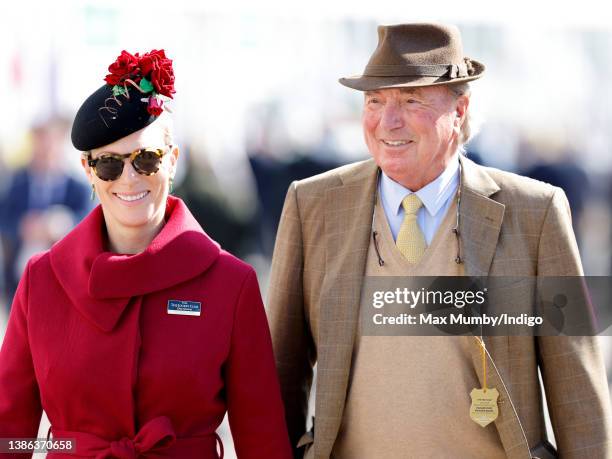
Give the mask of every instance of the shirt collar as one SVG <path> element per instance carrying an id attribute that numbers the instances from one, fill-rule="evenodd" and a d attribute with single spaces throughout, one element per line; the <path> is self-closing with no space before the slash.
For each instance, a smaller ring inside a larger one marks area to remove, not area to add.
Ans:
<path id="1" fill-rule="evenodd" d="M 416 192 L 428 212 L 432 217 L 436 215 L 456 190 L 459 182 L 459 167 L 458 154 L 456 154 L 444 171 L 434 180 Z M 380 190 L 381 198 L 384 202 L 385 208 L 391 209 L 397 216 L 401 209 L 401 204 L 404 198 L 414 192 L 394 181 L 382 171 L 381 177 Z"/>

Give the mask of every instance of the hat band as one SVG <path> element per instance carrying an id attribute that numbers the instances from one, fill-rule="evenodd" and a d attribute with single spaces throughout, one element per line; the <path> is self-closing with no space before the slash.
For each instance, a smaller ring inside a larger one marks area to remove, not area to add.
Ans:
<path id="1" fill-rule="evenodd" d="M 421 76 L 440 77 L 459 78 L 469 76 L 467 66 L 464 62 L 460 64 L 424 65 L 377 65 L 373 64 L 367 66 L 364 72 L 364 76 L 377 77 Z"/>

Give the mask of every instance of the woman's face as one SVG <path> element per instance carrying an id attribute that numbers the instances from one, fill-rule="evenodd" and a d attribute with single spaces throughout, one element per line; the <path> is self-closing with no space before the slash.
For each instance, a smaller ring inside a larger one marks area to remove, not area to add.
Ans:
<path id="1" fill-rule="evenodd" d="M 97 177 L 94 170 L 88 166 L 87 161 L 83 158 L 82 163 L 86 173 L 94 187 L 101 204 L 107 228 L 115 234 L 119 234 L 136 230 L 143 230 L 143 235 L 162 225 L 165 212 L 170 179 L 174 177 L 178 152 L 178 147 L 169 148 L 166 144 L 164 125 L 158 121 L 144 128 L 103 147 L 97 148 L 91 151 L 92 160 L 107 153 L 122 154 L 130 153 L 140 148 L 165 149 L 166 153 L 163 157 L 159 170 L 156 174 L 148 176 L 140 174 L 134 169 L 128 157 L 124 161 L 124 166 L 121 176 L 113 181 L 104 181 Z"/>

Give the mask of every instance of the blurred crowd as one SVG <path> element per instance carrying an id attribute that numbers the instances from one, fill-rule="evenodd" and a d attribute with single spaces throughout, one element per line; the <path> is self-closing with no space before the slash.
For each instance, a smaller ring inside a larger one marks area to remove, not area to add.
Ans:
<path id="1" fill-rule="evenodd" d="M 38 123 L 31 128 L 29 135 L 29 147 L 25 166 L 12 170 L 2 170 L 3 188 L 0 194 L 0 207 L 1 265 L 3 297 L 7 304 L 14 294 L 22 272 L 29 258 L 33 255 L 49 248 L 52 244 L 60 239 L 87 214 L 91 207 L 88 192 L 88 188 L 80 178 L 73 177 L 66 169 L 64 151 L 70 120 L 57 116 L 53 116 Z"/>

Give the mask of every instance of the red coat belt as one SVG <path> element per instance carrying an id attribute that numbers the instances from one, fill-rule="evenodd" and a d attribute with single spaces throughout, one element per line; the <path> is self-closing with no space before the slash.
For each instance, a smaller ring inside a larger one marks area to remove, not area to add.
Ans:
<path id="1" fill-rule="evenodd" d="M 75 449 L 71 454 L 61 453 L 50 453 L 46 456 L 50 459 L 59 459 L 65 457 L 83 456 L 98 459 L 136 459 L 142 456 L 149 458 L 163 457 L 168 458 L 181 458 L 188 459 L 192 457 L 216 459 L 223 459 L 223 446 L 216 432 L 205 436 L 177 438 L 173 429 L 170 419 L 164 416 L 160 416 L 147 422 L 133 438 L 126 437 L 113 441 L 109 441 L 89 433 L 72 431 L 59 430 L 52 427 L 51 431 L 55 439 L 73 439 L 75 443 Z M 217 452 L 217 443 L 220 447 L 220 457 Z"/>

